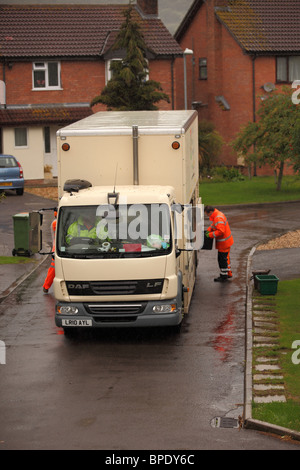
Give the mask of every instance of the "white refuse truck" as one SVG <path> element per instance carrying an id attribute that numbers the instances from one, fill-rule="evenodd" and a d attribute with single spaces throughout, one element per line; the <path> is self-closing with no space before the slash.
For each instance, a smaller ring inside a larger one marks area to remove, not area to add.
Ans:
<path id="1" fill-rule="evenodd" d="M 59 204 L 56 234 L 54 294 L 57 301 L 55 317 L 56 325 L 68 332 L 85 327 L 111 327 L 178 326 L 188 312 L 195 281 L 198 249 L 203 245 L 203 212 L 198 193 L 198 120 L 196 111 L 160 111 L 118 112 L 112 111 L 97 113 L 59 130 L 57 136 Z"/>

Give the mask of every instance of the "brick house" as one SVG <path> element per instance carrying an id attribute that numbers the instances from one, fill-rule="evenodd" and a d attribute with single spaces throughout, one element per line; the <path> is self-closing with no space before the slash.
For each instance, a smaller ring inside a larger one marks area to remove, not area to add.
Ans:
<path id="1" fill-rule="evenodd" d="M 198 109 L 199 119 L 206 119 L 213 122 L 227 144 L 234 138 L 242 125 L 254 120 L 262 98 L 268 96 L 275 87 L 279 88 L 284 84 L 292 85 L 295 80 L 300 80 L 300 0 L 195 0 L 176 31 L 174 36 L 184 51 L 187 47 L 193 51 L 193 57 L 186 57 L 188 102 L 189 106 Z M 227 165 L 236 165 L 241 162 L 230 146 L 225 144 L 219 163 Z M 183 107 L 183 96 L 177 95 L 176 107 Z M 182 81 L 182 64 L 178 63 L 177 78 Z M 257 169 L 257 174 L 263 174 L 267 169 Z"/>
<path id="2" fill-rule="evenodd" d="M 25 179 L 44 179 L 44 165 L 51 165 L 53 176 L 57 176 L 56 151 L 56 132 L 58 128 L 90 115 L 93 111 L 88 104 L 100 92 L 110 78 L 110 61 L 122 59 L 122 51 L 113 51 L 112 46 L 121 25 L 124 21 L 124 11 L 129 5 L 75 5 L 0 5 L 0 153 L 10 153 L 16 156 L 23 165 Z M 137 0 L 133 12 L 134 19 L 140 23 L 148 50 L 149 78 L 159 81 L 164 91 L 170 97 L 171 103 L 160 102 L 160 109 L 175 109 L 176 93 L 175 61 L 178 56 L 182 56 L 182 50 L 176 41 L 159 18 L 157 0 Z"/>

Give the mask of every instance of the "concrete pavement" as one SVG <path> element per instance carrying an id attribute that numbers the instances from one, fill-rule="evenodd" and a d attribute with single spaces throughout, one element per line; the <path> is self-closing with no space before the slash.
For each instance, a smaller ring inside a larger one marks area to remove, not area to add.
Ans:
<path id="1" fill-rule="evenodd" d="M 46 262 L 48 257 L 43 255 L 36 254 L 31 257 L 27 263 L 5 264 L 0 264 L 0 303 L 14 290 L 34 271 L 35 271 L 40 264 Z M 7 246 L 3 246 L 0 242 L 0 256 L 12 256 L 12 250 L 8 254 Z"/>

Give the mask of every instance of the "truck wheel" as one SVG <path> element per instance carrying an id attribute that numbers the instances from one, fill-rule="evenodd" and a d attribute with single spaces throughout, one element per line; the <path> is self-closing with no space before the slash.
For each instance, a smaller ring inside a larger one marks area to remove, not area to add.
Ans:
<path id="1" fill-rule="evenodd" d="M 181 333 L 181 329 L 183 321 L 183 318 L 181 322 L 181 323 L 177 325 L 171 327 L 172 334 L 177 335 L 179 335 Z"/>

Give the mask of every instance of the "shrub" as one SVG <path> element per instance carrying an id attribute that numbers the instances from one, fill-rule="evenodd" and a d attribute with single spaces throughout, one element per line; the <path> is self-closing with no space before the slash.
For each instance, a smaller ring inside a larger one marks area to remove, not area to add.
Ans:
<path id="1" fill-rule="evenodd" d="M 202 176 L 209 179 L 213 182 L 221 182 L 228 181 L 226 182 L 240 181 L 244 181 L 245 177 L 241 174 L 238 168 L 232 167 L 220 166 L 222 167 L 213 167 L 210 172 L 208 172 L 202 171 Z"/>

